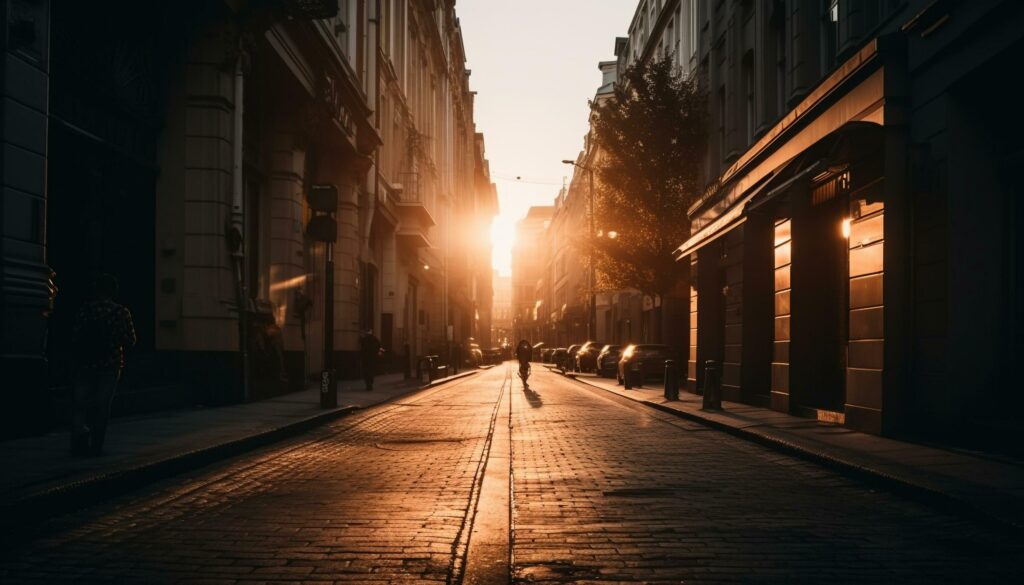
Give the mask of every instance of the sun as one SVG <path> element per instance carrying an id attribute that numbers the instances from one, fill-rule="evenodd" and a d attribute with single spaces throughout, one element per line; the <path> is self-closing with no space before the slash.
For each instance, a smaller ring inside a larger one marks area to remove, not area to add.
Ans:
<path id="1" fill-rule="evenodd" d="M 516 236 L 515 231 L 515 222 L 503 217 L 499 216 L 494 219 L 491 225 L 490 234 L 491 243 L 493 247 L 492 256 L 492 267 L 502 275 L 507 276 L 511 274 L 511 257 L 512 249 L 515 243 Z"/>

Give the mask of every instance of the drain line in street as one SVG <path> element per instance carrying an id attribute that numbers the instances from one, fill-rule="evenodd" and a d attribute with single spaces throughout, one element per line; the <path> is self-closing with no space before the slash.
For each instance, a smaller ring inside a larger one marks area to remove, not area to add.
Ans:
<path id="1" fill-rule="evenodd" d="M 504 397 L 511 394 L 511 372 L 507 369 L 491 418 L 486 441 L 474 479 L 467 512 L 453 548 L 453 557 L 448 582 L 452 585 L 466 584 L 473 585 L 510 583 L 509 552 L 510 435 L 508 425 L 497 424 L 504 414 L 507 419 L 509 407 Z"/>

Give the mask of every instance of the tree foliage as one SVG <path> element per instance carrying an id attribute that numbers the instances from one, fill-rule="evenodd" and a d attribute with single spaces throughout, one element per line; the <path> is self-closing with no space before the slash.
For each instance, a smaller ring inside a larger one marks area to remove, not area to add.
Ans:
<path id="1" fill-rule="evenodd" d="M 676 75 L 670 57 L 632 66 L 617 85 L 612 96 L 594 106 L 593 145 L 597 150 L 591 160 L 597 182 L 595 205 L 596 226 L 605 237 L 593 237 L 601 288 L 634 288 L 651 295 L 664 295 L 675 287 L 681 272 L 672 252 L 690 233 L 687 210 L 701 194 L 700 168 L 706 148 L 708 118 L 705 94 L 695 78 Z M 616 238 L 607 237 L 608 232 L 615 232 Z"/>

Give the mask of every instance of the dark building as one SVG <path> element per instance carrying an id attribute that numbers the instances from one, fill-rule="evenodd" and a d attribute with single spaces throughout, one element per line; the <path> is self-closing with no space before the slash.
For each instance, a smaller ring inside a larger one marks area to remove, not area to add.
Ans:
<path id="1" fill-rule="evenodd" d="M 705 360 L 721 361 L 725 397 L 840 422 L 852 428 L 883 434 L 954 437 L 959 441 L 1015 444 L 1020 425 L 1015 416 L 1024 402 L 1009 372 L 1021 348 L 1021 193 L 1013 168 L 1022 161 L 1022 124 L 1012 89 L 1024 55 L 1024 6 L 1016 2 L 790 0 L 769 2 L 700 2 L 698 11 L 699 71 L 708 86 L 713 122 L 707 193 L 691 210 L 692 236 L 678 249 L 679 260 L 692 266 L 690 389 L 703 387 Z"/>
<path id="2" fill-rule="evenodd" d="M 60 421 L 70 396 L 70 339 L 73 320 L 98 272 L 114 273 L 121 281 L 120 299 L 134 314 L 139 340 L 131 352 L 114 404 L 119 412 L 188 404 L 226 404 L 301 389 L 325 367 L 327 330 L 333 337 L 331 360 L 341 379 L 360 377 L 359 332 L 373 328 L 387 349 L 385 366 L 397 369 L 449 341 L 487 340 L 491 303 L 489 247 L 456 243 L 482 241 L 497 202 L 473 108 L 474 100 L 454 0 L 427 3 L 411 0 L 178 0 L 172 2 L 5 0 L 3 6 L 2 178 L 0 399 L 11 422 L 25 430 Z M 326 244 L 308 229 L 315 214 L 332 213 L 336 230 L 332 279 L 327 279 Z M 333 321 L 328 324 L 328 289 L 333 290 Z M 311 203 L 312 192 L 337 195 Z"/>
<path id="3" fill-rule="evenodd" d="M 191 0 L 151 4 L 121 1 L 103 3 L 12 0 L 4 3 L 3 169 L 2 368 L 5 432 L 32 429 L 58 420 L 69 399 L 71 325 L 98 272 L 114 273 L 120 280 L 120 300 L 132 310 L 139 339 L 120 385 L 115 410 L 136 410 L 191 403 L 218 404 L 269 395 L 303 387 L 307 366 L 300 331 L 322 319 L 322 306 L 304 314 L 280 309 L 294 304 L 294 283 L 311 273 L 323 279 L 322 246 L 305 238 L 306 193 L 313 182 L 338 185 L 343 238 L 355 239 L 356 207 L 379 137 L 371 125 L 362 65 L 366 53 L 354 36 L 369 42 L 362 25 L 370 20 L 354 3 L 324 2 Z M 240 315 L 246 315 L 247 384 L 243 384 Z M 357 282 L 340 273 L 340 289 Z"/>

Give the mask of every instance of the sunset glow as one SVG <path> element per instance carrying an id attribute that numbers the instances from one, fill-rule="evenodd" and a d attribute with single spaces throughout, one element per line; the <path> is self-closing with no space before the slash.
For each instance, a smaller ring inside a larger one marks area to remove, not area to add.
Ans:
<path id="1" fill-rule="evenodd" d="M 492 266 L 496 270 L 503 276 L 509 276 L 511 273 L 511 255 L 512 249 L 515 243 L 515 223 L 504 218 L 499 217 L 492 223 L 490 231 L 490 239 L 493 246 Z"/>

